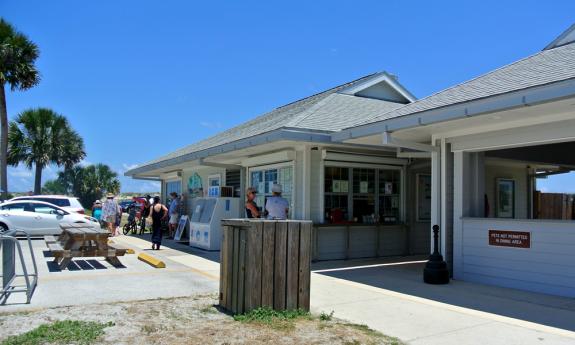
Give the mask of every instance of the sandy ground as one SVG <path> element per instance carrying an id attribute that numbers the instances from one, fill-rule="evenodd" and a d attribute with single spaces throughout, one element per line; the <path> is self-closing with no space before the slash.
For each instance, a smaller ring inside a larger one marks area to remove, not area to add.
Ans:
<path id="1" fill-rule="evenodd" d="M 216 294 L 177 298 L 74 306 L 45 309 L 37 312 L 23 312 L 8 314 L 0 314 L 0 341 L 11 335 L 24 333 L 41 325 L 59 320 L 78 320 L 104 322 L 113 322 L 114 326 L 105 329 L 105 335 L 97 340 L 95 344 L 276 344 L 401 344 L 394 340 L 357 326 L 351 325 L 339 320 L 321 321 L 316 318 L 312 320 L 302 319 L 292 323 L 286 321 L 272 324 L 249 323 L 234 321 L 232 317 L 220 311 L 214 306 L 217 302 Z"/>

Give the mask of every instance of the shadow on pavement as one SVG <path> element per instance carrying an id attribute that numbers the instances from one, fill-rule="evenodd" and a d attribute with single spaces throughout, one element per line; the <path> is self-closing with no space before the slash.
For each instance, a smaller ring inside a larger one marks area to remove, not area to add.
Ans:
<path id="1" fill-rule="evenodd" d="M 209 251 L 189 246 L 187 241 L 185 242 L 172 240 L 167 238 L 163 238 L 160 253 L 166 249 L 170 249 L 175 250 L 188 254 L 194 255 L 213 262 L 219 263 L 220 259 L 220 251 Z M 135 235 L 131 234 L 127 236 L 141 239 L 150 242 L 150 248 L 151 246 L 151 234 L 147 233 L 141 235 Z"/>
<path id="2" fill-rule="evenodd" d="M 528 292 L 524 291 L 452 280 L 448 285 L 431 285 L 423 283 L 423 274 L 424 262 L 414 262 L 422 257 L 411 257 L 380 261 L 337 261 L 313 263 L 312 268 L 316 274 L 342 279 L 425 299 L 494 314 L 569 330 L 575 332 L 575 300 L 567 298 Z"/>

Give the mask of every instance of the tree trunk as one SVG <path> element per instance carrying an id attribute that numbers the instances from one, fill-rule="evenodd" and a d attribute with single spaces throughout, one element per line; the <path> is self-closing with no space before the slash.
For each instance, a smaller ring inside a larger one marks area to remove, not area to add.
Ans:
<path id="1" fill-rule="evenodd" d="M 0 83 L 0 188 L 2 193 L 1 196 L 3 200 L 6 200 L 8 195 L 7 170 L 7 160 L 8 138 L 8 126 L 7 111 L 5 93 L 5 87 L 4 83 Z"/>
<path id="2" fill-rule="evenodd" d="M 42 184 L 41 182 L 43 166 L 38 164 L 36 164 L 35 169 L 35 176 L 34 193 L 35 195 L 39 195 L 42 194 L 41 189 Z"/>

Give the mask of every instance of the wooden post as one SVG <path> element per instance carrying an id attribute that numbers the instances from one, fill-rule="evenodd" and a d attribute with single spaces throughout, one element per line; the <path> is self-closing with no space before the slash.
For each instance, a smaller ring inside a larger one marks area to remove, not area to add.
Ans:
<path id="1" fill-rule="evenodd" d="M 220 305 L 233 313 L 243 313 L 263 306 L 267 306 L 277 310 L 294 309 L 300 309 L 309 310 L 310 288 L 310 272 L 312 249 L 312 223 L 308 221 L 286 221 L 252 220 L 243 219 L 239 220 L 226 220 L 222 221 L 224 231 L 222 236 L 220 278 Z"/>

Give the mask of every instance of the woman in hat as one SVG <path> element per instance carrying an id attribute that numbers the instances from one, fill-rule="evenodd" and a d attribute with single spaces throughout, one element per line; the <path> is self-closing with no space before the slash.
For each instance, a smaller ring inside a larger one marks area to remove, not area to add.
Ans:
<path id="1" fill-rule="evenodd" d="M 165 205 L 161 204 L 159 196 L 155 196 L 153 205 L 151 205 L 151 212 L 150 210 L 152 221 L 152 250 L 159 250 L 161 245 L 162 237 L 162 220 L 168 217 L 168 210 Z"/>
<path id="2" fill-rule="evenodd" d="M 249 187 L 246 192 L 246 199 L 247 199 L 245 204 L 246 214 L 247 218 L 260 218 L 260 212 L 256 203 L 254 199 L 255 199 L 257 191 L 254 187 Z"/>
<path id="3" fill-rule="evenodd" d="M 286 219 L 289 211 L 289 203 L 286 199 L 281 196 L 282 192 L 282 186 L 279 184 L 274 184 L 272 187 L 272 196 L 268 198 L 265 205 L 265 209 L 268 215 L 267 218 L 270 219 Z"/>
<path id="4" fill-rule="evenodd" d="M 108 193 L 105 201 L 102 207 L 102 216 L 103 220 L 106 224 L 106 226 L 112 237 L 115 235 L 115 228 L 116 220 L 118 209 L 118 205 L 114 198 L 114 194 Z"/>

